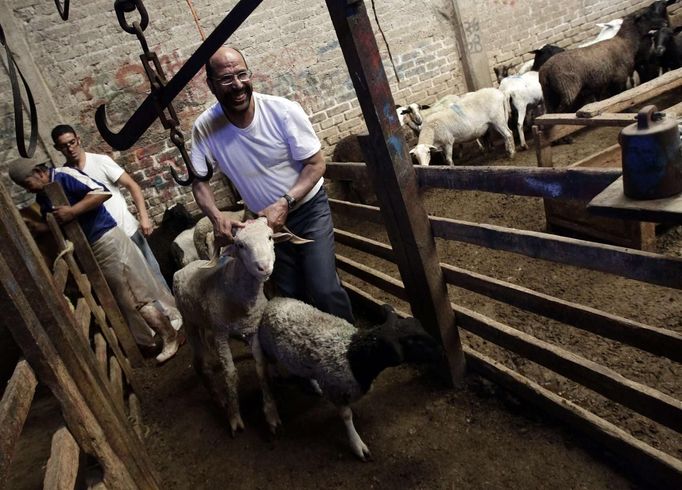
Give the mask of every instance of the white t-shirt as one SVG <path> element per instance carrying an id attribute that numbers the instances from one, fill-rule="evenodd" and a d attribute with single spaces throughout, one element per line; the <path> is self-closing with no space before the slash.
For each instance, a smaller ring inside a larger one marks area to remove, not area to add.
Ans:
<path id="1" fill-rule="evenodd" d="M 123 230 L 128 237 L 132 236 L 139 228 L 139 223 L 129 210 L 125 199 L 121 193 L 116 182 L 125 171 L 107 155 L 86 153 L 86 160 L 82 171 L 89 176 L 98 182 L 105 185 L 111 192 L 112 196 L 108 200 L 104 202 L 104 206 L 114 219 L 119 227 Z"/>
<path id="2" fill-rule="evenodd" d="M 254 119 L 248 127 L 242 129 L 233 125 L 224 114 L 218 101 L 198 117 L 193 126 L 191 159 L 196 172 L 201 175 L 206 173 L 206 157 L 210 163 L 217 162 L 220 169 L 236 186 L 249 209 L 258 213 L 288 192 L 298 179 L 304 165 L 300 162 L 320 151 L 321 145 L 306 114 L 298 103 L 280 97 L 253 92 L 252 96 L 255 104 Z M 322 177 L 300 202 L 304 202 L 313 197 L 324 183 Z"/>

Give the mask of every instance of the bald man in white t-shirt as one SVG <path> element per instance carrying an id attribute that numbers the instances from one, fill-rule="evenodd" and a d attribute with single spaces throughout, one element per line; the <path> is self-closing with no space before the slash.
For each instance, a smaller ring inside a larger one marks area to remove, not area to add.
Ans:
<path id="1" fill-rule="evenodd" d="M 251 83 L 251 73 L 242 54 L 236 49 L 222 46 L 206 64 L 207 84 L 218 101 L 202 113 L 194 123 L 192 135 L 192 164 L 199 175 L 207 173 L 206 162 L 216 162 L 219 168 L 233 183 L 250 210 L 266 217 L 271 227 L 276 231 L 284 225 L 299 236 L 314 241 L 304 245 L 282 243 L 275 245 L 276 259 L 272 280 L 284 296 L 300 299 L 328 313 L 354 322 L 350 301 L 336 274 L 333 226 L 327 196 L 323 186 L 324 161 L 320 143 L 307 116 L 299 104 L 283 98 L 254 92 Z M 232 228 L 244 226 L 228 218 L 218 210 L 213 193 L 207 182 L 195 180 L 192 185 L 197 204 L 213 223 L 217 244 L 224 245 L 233 241 Z"/>

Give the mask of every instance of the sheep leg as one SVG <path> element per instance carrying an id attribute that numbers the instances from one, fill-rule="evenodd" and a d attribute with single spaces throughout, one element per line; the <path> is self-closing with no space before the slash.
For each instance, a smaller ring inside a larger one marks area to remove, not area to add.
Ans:
<path id="1" fill-rule="evenodd" d="M 339 414 L 343 421 L 346 428 L 352 450 L 357 457 L 363 461 L 367 461 L 372 459 L 370 451 L 361 439 L 354 426 L 351 406 L 345 405 L 340 407 L 339 408 Z"/>
<path id="2" fill-rule="evenodd" d="M 237 430 L 244 430 L 244 425 L 240 414 L 238 398 L 238 374 L 234 363 L 229 344 L 229 332 L 222 329 L 217 329 L 214 333 L 216 349 L 228 389 L 227 396 L 227 409 L 231 435 L 234 436 Z"/>
<path id="3" fill-rule="evenodd" d="M 451 166 L 454 166 L 453 155 L 453 146 L 454 146 L 452 142 L 451 142 L 444 145 L 444 150 L 447 164 Z"/>
<path id="4" fill-rule="evenodd" d="M 175 355 L 179 347 L 179 341 L 177 333 L 173 328 L 168 317 L 164 314 L 152 303 L 147 303 L 139 309 L 140 314 L 147 323 L 155 332 L 159 334 L 163 342 L 163 348 L 161 353 L 156 356 L 157 363 L 161 363 L 165 362 Z"/>
<path id="5" fill-rule="evenodd" d="M 521 149 L 525 150 L 529 149 L 525 139 L 524 128 L 524 122 L 526 114 L 526 107 L 520 108 L 517 107 L 517 127 Z"/>
<path id="6" fill-rule="evenodd" d="M 257 334 L 251 339 L 251 349 L 256 365 L 256 369 L 260 384 L 263 396 L 263 411 L 271 432 L 275 435 L 277 428 L 281 426 L 281 422 L 273 395 L 271 391 L 265 358 Z"/>
<path id="7" fill-rule="evenodd" d="M 515 145 L 513 135 L 511 131 L 507 126 L 505 121 L 505 123 L 494 123 L 493 126 L 499 134 L 503 137 L 505 144 L 505 148 L 508 154 L 510 159 L 513 159 L 515 154 Z"/>

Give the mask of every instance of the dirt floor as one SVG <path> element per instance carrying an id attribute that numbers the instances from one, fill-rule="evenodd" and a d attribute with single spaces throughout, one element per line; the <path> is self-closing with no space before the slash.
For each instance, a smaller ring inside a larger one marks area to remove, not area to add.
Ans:
<path id="1" fill-rule="evenodd" d="M 225 416 L 212 402 L 193 370 L 189 346 L 185 346 L 177 357 L 161 368 L 150 366 L 141 371 L 143 411 L 148 449 L 165 489 L 304 489 L 331 488 L 449 489 L 470 488 L 635 488 L 648 486 L 647 479 L 635 479 L 612 455 L 483 379 L 469 374 L 463 389 L 450 389 L 430 368 L 405 366 L 385 371 L 378 379 L 372 391 L 354 406 L 356 428 L 373 453 L 373 462 L 361 463 L 350 452 L 344 429 L 332 405 L 291 382 L 280 381 L 274 388 L 284 426 L 275 438 L 267 434 L 253 362 L 238 342 L 234 343 L 240 377 L 240 394 L 246 430 L 231 438 Z M 682 332 L 682 302 L 678 291 L 598 273 L 453 242 L 437 242 L 440 261 L 656 326 Z M 449 288 L 452 301 L 618 371 L 627 378 L 644 383 L 678 399 L 682 397 L 682 368 L 677 364 L 456 288 Z M 682 459 L 682 437 L 541 367 L 463 331 L 462 342 L 498 360 L 549 389 L 620 426 L 644 442 Z M 432 189 L 423 191 L 424 204 L 429 214 L 534 231 L 546 231 L 542 199 Z M 578 135 L 572 144 L 554 147 L 556 166 L 564 166 L 615 143 L 618 130 L 602 129 Z M 21 446 L 10 488 L 38 488 L 41 474 L 28 463 L 28 441 Z M 473 157 L 467 164 L 536 166 L 534 151 L 520 152 L 512 163 L 498 149 L 491 155 Z M 659 229 L 657 252 L 682 257 L 682 227 Z M 387 243 L 381 226 L 335 217 L 337 227 Z M 46 437 L 45 425 L 54 424 L 54 417 L 46 417 L 46 409 L 39 402 L 27 425 L 27 441 Z M 398 278 L 396 266 L 339 245 L 338 252 Z M 344 279 L 362 286 L 376 296 L 409 312 L 407 305 L 344 274 Z M 47 447 L 44 441 L 36 446 L 45 454 Z"/>

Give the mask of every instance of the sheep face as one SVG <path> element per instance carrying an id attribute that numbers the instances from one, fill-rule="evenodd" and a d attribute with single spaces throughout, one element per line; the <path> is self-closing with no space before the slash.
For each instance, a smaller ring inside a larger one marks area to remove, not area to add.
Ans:
<path id="1" fill-rule="evenodd" d="M 390 345 L 396 356 L 396 360 L 400 363 L 404 362 L 411 363 L 421 363 L 436 362 L 442 357 L 443 353 L 441 345 L 431 336 L 425 331 L 418 320 L 414 318 L 394 318 L 386 327 L 382 329 L 386 334 L 383 338 L 386 343 Z"/>
<path id="2" fill-rule="evenodd" d="M 419 144 L 409 151 L 410 154 L 415 156 L 417 160 L 420 165 L 429 165 L 431 158 L 431 150 L 435 151 L 438 149 L 432 145 L 423 144 Z"/>
<path id="3" fill-rule="evenodd" d="M 232 247 L 232 252 L 235 257 L 242 261 L 248 272 L 253 276 L 260 279 L 265 280 L 270 276 L 273 270 L 275 260 L 274 241 L 272 229 L 268 226 L 266 218 L 260 218 L 255 220 L 247 221 L 245 227 L 238 230 L 234 238 L 234 243 Z"/>

